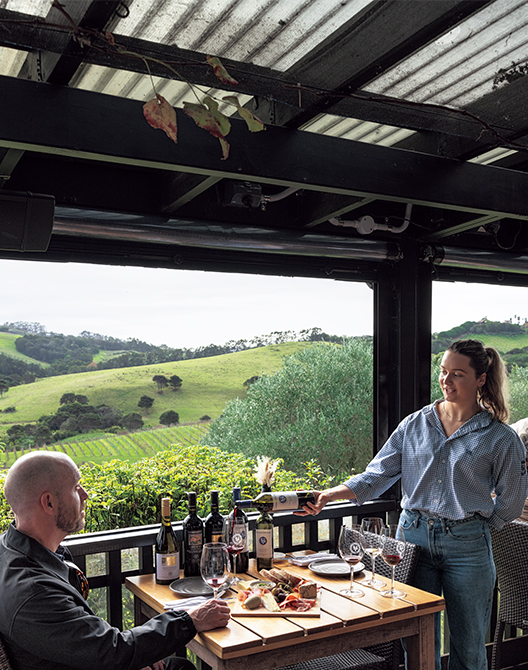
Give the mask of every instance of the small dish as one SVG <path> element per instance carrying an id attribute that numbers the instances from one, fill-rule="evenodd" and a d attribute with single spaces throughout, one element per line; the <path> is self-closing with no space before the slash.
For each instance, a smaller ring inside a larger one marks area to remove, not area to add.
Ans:
<path id="1" fill-rule="evenodd" d="M 201 577 L 189 577 L 183 578 L 171 582 L 169 586 L 172 591 L 178 595 L 187 596 L 210 596 L 213 592 L 211 588 L 203 581 Z"/>
<path id="2" fill-rule="evenodd" d="M 309 564 L 308 567 L 314 573 L 325 576 L 337 576 L 341 577 L 350 575 L 350 567 L 348 563 L 336 556 L 327 558 L 319 559 Z M 359 562 L 354 567 L 354 574 L 361 572 L 365 567 L 363 563 Z"/>
<path id="3" fill-rule="evenodd" d="M 273 561 L 274 563 L 278 563 L 285 562 L 287 559 L 286 554 L 282 552 L 276 551 L 275 550 L 273 557 Z"/>
<path id="4" fill-rule="evenodd" d="M 260 586 L 263 588 L 268 588 L 270 589 L 275 587 L 277 585 L 273 582 L 269 581 L 260 579 L 261 580 L 254 580 L 248 583 L 251 588 L 258 586 Z"/>

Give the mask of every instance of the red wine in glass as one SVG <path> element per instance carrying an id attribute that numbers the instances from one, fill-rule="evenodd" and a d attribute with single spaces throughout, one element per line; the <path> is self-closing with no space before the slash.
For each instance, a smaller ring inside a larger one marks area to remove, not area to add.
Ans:
<path id="1" fill-rule="evenodd" d="M 391 566 L 392 570 L 391 588 L 380 592 L 383 597 L 400 598 L 406 596 L 405 592 L 394 588 L 395 574 L 395 568 L 400 562 L 404 556 L 406 544 L 404 532 L 402 528 L 397 524 L 390 524 L 381 530 L 381 537 L 382 545 L 381 554 L 383 559 L 387 565 Z"/>
<path id="2" fill-rule="evenodd" d="M 341 529 L 338 544 L 338 551 L 341 556 L 350 566 L 350 587 L 339 591 L 344 595 L 354 597 L 363 597 L 365 592 L 355 587 L 354 580 L 354 567 L 363 557 L 365 549 L 365 540 L 360 525 L 353 524 L 343 525 Z"/>

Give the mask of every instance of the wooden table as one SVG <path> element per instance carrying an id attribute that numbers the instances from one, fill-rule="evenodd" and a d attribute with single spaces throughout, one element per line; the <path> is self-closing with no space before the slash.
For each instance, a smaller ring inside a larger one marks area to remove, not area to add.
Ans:
<path id="1" fill-rule="evenodd" d="M 321 617 L 233 617 L 227 627 L 199 634 L 186 646 L 214 670 L 247 670 L 249 661 L 251 670 L 270 670 L 291 664 L 400 638 L 407 638 L 408 667 L 414 670 L 434 670 L 434 614 L 444 609 L 444 600 L 440 597 L 406 585 L 399 585 L 406 594 L 405 600 L 382 597 L 375 589 L 363 586 L 366 596 L 352 600 L 339 594 L 339 590 L 347 586 L 349 579 L 316 576 L 307 568 L 288 565 L 285 569 L 302 577 L 316 581 L 321 585 Z M 162 611 L 166 602 L 175 599 L 175 594 L 166 586 L 156 585 L 153 574 L 126 578 L 126 586 L 134 594 L 136 623 L 140 623 Z M 258 576 L 253 559 L 247 574 L 252 577 Z M 365 572 L 357 576 L 356 581 L 367 580 L 371 573 Z"/>

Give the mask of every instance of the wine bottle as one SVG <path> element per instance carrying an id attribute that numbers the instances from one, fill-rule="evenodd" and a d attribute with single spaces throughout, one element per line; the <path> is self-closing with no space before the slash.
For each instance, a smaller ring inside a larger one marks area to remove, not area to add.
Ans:
<path id="1" fill-rule="evenodd" d="M 224 526 L 225 528 L 225 522 L 223 517 L 219 511 L 219 492 L 214 490 L 210 492 L 210 513 L 205 520 L 205 542 L 226 542 Z"/>
<path id="2" fill-rule="evenodd" d="M 156 574 L 155 578 L 157 584 L 169 584 L 180 577 L 180 546 L 173 529 L 171 523 L 170 498 L 164 497 L 161 501 L 161 513 L 162 523 L 156 540 L 155 547 Z"/>
<path id="3" fill-rule="evenodd" d="M 262 510 L 256 522 L 256 562 L 258 571 L 271 569 L 273 565 L 273 555 L 274 551 L 273 544 L 273 519 L 271 514 L 266 510 Z M 262 490 L 262 494 L 271 492 L 271 487 L 263 483 Z"/>
<path id="4" fill-rule="evenodd" d="M 240 488 L 236 487 L 233 490 L 233 503 L 234 507 L 228 517 L 234 522 L 233 527 L 233 533 L 238 533 L 237 526 L 236 528 L 237 521 L 242 524 L 248 524 L 248 518 L 242 509 L 237 506 L 237 504 L 241 498 L 241 492 Z M 235 560 L 236 562 L 236 574 L 240 575 L 247 572 L 249 567 L 248 537 L 246 535 L 245 542 L 245 548 L 238 553 Z"/>
<path id="5" fill-rule="evenodd" d="M 293 491 L 289 492 L 261 492 L 255 499 L 249 500 L 239 500 L 236 506 L 243 509 L 248 508 L 255 508 L 261 511 L 273 512 L 287 510 L 296 510 L 301 508 L 309 502 L 314 503 L 315 497 L 312 491 Z"/>
<path id="6" fill-rule="evenodd" d="M 189 512 L 183 523 L 184 564 L 184 577 L 201 576 L 200 566 L 201 554 L 204 541 L 204 525 L 202 519 L 198 516 L 196 511 L 197 505 L 195 492 L 188 492 L 188 498 Z"/>

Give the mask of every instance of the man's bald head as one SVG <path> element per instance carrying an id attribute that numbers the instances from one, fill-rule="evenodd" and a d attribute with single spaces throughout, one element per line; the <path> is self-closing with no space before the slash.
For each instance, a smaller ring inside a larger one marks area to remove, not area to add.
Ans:
<path id="1" fill-rule="evenodd" d="M 49 491 L 59 495 L 67 472 L 77 471 L 77 467 L 71 458 L 62 452 L 31 452 L 18 459 L 9 470 L 4 486 L 4 494 L 16 516 L 25 510 L 29 511 L 34 505 L 38 504 L 39 498 L 44 492 Z"/>

